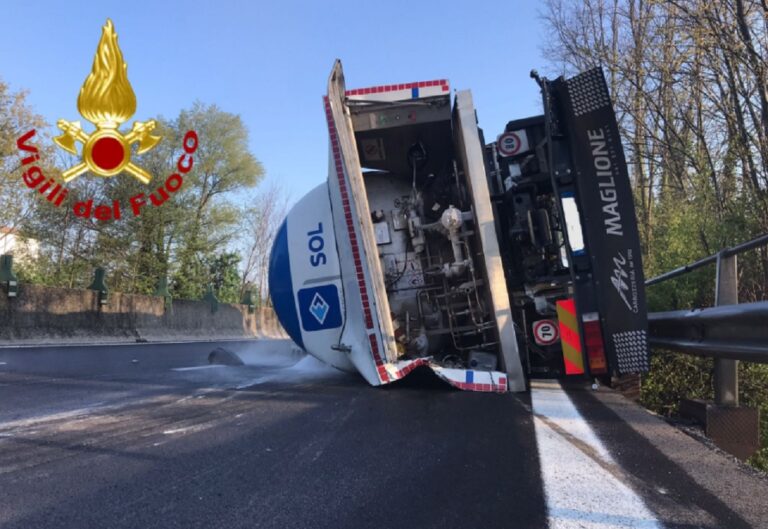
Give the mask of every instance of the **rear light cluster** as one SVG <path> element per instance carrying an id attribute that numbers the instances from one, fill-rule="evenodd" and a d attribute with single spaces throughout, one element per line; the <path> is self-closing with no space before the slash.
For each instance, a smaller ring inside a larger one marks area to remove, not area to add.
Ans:
<path id="1" fill-rule="evenodd" d="M 586 370 L 578 320 L 574 298 L 558 300 L 556 304 L 565 371 L 565 375 L 583 375 Z M 586 357 L 588 362 L 589 374 L 594 375 L 606 374 L 608 370 L 599 316 L 597 312 L 589 312 L 582 315 L 583 343 L 586 349 Z"/>
<path id="2" fill-rule="evenodd" d="M 604 345 L 599 318 L 597 312 L 585 313 L 582 319 L 584 332 L 584 342 L 586 347 L 590 373 L 593 374 L 603 374 L 607 373 L 607 366 Z"/>

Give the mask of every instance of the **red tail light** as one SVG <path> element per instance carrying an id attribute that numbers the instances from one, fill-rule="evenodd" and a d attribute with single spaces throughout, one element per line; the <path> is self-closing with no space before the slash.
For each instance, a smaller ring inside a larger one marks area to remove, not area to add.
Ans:
<path id="1" fill-rule="evenodd" d="M 584 314 L 583 318 L 584 340 L 587 351 L 590 372 L 593 374 L 603 374 L 607 373 L 607 365 L 604 346 L 598 314 L 593 312 Z"/>

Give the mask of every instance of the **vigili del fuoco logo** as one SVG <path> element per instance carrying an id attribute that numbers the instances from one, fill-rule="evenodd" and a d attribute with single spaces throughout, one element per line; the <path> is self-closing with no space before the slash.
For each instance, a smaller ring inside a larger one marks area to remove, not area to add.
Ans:
<path id="1" fill-rule="evenodd" d="M 141 154 L 152 150 L 163 138 L 152 133 L 156 126 L 155 120 L 134 121 L 129 132 L 124 134 L 118 128 L 132 117 L 136 109 L 136 97 L 127 75 L 127 65 L 124 61 L 112 21 L 108 19 L 103 28 L 91 71 L 80 90 L 77 102 L 78 112 L 97 129 L 90 133 L 86 132 L 79 121 L 58 120 L 57 126 L 64 133 L 53 139 L 58 147 L 81 158 L 80 162 L 63 171 L 61 181 L 46 177 L 38 165 L 39 150 L 31 141 L 37 132 L 33 129 L 27 132 L 16 141 L 21 152 L 23 173 L 22 180 L 30 189 L 34 189 L 55 206 L 63 205 L 70 191 L 64 185 L 87 172 L 98 177 L 111 177 L 125 172 L 145 184 L 151 183 L 152 175 L 131 160 L 132 146 L 137 143 L 136 153 Z M 139 215 L 148 202 L 157 207 L 165 203 L 183 184 L 183 176 L 193 168 L 193 154 L 198 147 L 198 135 L 190 129 L 184 136 L 182 143 L 183 152 L 177 161 L 177 172 L 167 177 L 163 184 L 148 194 L 140 193 L 129 198 L 130 209 L 134 216 Z M 81 217 L 90 217 L 103 221 L 122 218 L 122 207 L 117 199 L 110 205 L 94 205 L 93 197 L 72 203 L 74 214 Z"/>

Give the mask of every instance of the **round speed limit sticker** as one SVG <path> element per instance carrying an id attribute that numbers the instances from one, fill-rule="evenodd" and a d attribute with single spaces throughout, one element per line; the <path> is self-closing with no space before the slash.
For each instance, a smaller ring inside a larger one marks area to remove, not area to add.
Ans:
<path id="1" fill-rule="evenodd" d="M 552 320 L 546 319 L 534 322 L 533 327 L 533 331 L 535 342 L 539 345 L 545 346 L 555 344 L 559 339 L 559 330 L 556 322 Z"/>

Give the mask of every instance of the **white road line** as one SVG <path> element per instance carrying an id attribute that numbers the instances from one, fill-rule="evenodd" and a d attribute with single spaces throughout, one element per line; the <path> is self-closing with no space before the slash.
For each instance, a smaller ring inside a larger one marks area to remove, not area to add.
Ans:
<path id="1" fill-rule="evenodd" d="M 591 529 L 624 528 L 660 529 L 664 527 L 648 509 L 642 500 L 624 481 L 621 469 L 561 388 L 554 385 L 550 388 L 533 388 L 531 394 L 538 451 L 547 504 L 550 529 Z"/>
<path id="2" fill-rule="evenodd" d="M 221 368 L 226 366 L 219 364 L 205 364 L 207 365 L 193 366 L 187 367 L 171 368 L 172 371 L 192 371 L 199 370 L 216 369 Z"/>

